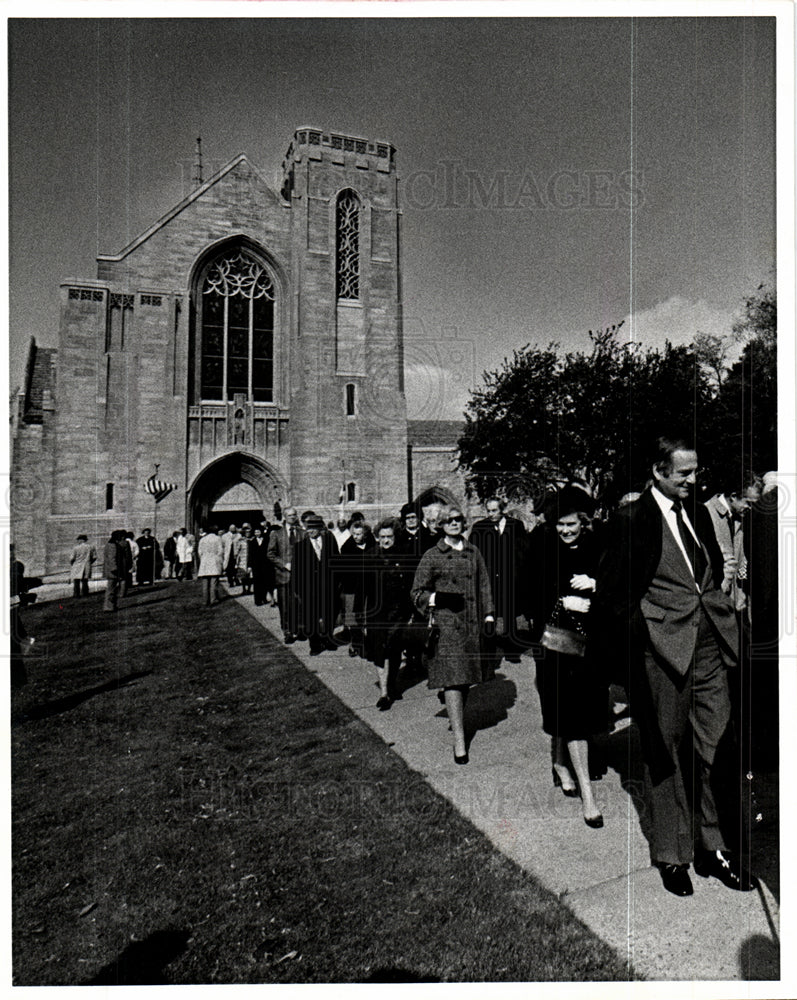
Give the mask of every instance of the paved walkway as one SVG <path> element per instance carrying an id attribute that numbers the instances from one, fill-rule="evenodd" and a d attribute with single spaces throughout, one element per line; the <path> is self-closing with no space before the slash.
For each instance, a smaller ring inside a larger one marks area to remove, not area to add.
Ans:
<path id="1" fill-rule="evenodd" d="M 554 893 L 601 938 L 618 951 L 640 975 L 656 980 L 778 980 L 778 906 L 767 885 L 748 893 L 735 893 L 714 880 L 693 876 L 695 894 L 683 900 L 666 892 L 650 863 L 648 845 L 640 827 L 645 817 L 634 764 L 638 759 L 633 726 L 609 739 L 610 771 L 596 787 L 606 826 L 601 831 L 588 828 L 583 821 L 580 799 L 568 799 L 552 786 L 548 737 L 542 732 L 533 660 L 525 656 L 520 664 L 502 664 L 495 681 L 471 690 L 466 720 L 477 720 L 468 766 L 455 766 L 445 712 L 424 681 L 407 690 L 388 713 L 376 710 L 375 668 L 343 650 L 310 658 L 306 642 L 290 647 L 300 661 L 436 790 L 450 801 L 503 852 Z M 254 607 L 248 596 L 239 602 L 267 630 L 282 639 L 276 609 Z"/>

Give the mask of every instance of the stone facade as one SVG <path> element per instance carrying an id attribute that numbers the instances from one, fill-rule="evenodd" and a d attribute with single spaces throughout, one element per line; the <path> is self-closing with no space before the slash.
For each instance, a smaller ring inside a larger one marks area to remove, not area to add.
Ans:
<path id="1" fill-rule="evenodd" d="M 119 253 L 98 256 L 96 279 L 63 282 L 58 352 L 32 347 L 25 386 L 13 415 L 12 520 L 17 552 L 30 573 L 63 573 L 76 535 L 83 531 L 98 548 L 115 527 L 152 527 L 160 538 L 182 524 L 198 525 L 238 483 L 249 484 L 269 516 L 276 500 L 333 517 L 344 493 L 346 510 L 361 509 L 372 519 L 394 512 L 411 495 L 417 496 L 451 473 L 453 441 L 434 452 L 409 449 L 403 379 L 400 225 L 395 150 L 390 144 L 302 127 L 295 132 L 285 157 L 281 192 L 273 192 L 245 156 L 238 156 Z M 158 477 L 178 487 L 156 506 L 144 485 L 158 467 Z"/>

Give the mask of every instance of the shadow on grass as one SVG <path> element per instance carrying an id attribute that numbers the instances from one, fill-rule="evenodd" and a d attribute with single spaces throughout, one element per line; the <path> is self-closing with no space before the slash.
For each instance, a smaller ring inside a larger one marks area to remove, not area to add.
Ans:
<path id="1" fill-rule="evenodd" d="M 27 722 L 49 718 L 68 711 L 99 694 L 129 686 L 136 680 L 150 675 L 154 672 L 149 670 L 131 673 L 100 685 L 64 697 L 54 701 L 34 706 L 22 713 L 16 721 Z"/>
<path id="2" fill-rule="evenodd" d="M 430 976 L 423 976 L 405 969 L 390 967 L 384 967 L 373 970 L 369 976 L 358 982 L 367 983 L 414 983 L 437 982 L 441 981 L 438 977 Z"/>
<path id="3" fill-rule="evenodd" d="M 123 611 L 129 609 L 135 609 L 147 605 L 156 604 L 173 599 L 173 594 L 164 594 L 166 595 L 143 600 L 132 600 L 128 594 L 119 605 L 118 611 Z"/>
<path id="4" fill-rule="evenodd" d="M 83 983 L 85 985 L 123 986 L 136 985 L 168 985 L 172 982 L 164 972 L 164 968 L 186 951 L 190 935 L 189 931 L 170 929 L 155 932 L 142 941 L 129 944 L 120 955 L 101 969 L 95 976 Z"/>

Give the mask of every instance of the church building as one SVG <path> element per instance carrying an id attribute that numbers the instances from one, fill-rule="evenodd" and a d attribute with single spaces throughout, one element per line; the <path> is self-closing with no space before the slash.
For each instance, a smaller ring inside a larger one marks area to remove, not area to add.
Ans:
<path id="1" fill-rule="evenodd" d="M 31 346 L 26 376 L 12 419 L 12 521 L 17 552 L 30 573 L 63 573 L 76 535 L 83 532 L 99 546 L 114 528 L 153 528 L 160 539 L 184 524 L 194 529 L 211 518 L 221 524 L 274 517 L 275 504 L 313 510 L 330 520 L 341 510 L 361 510 L 370 521 L 392 514 L 408 499 L 465 502 L 463 482 L 452 458 L 459 425 L 447 421 L 434 428 L 407 421 L 403 369 L 400 206 L 394 147 L 389 143 L 304 127 L 296 130 L 284 160 L 280 192 L 273 191 L 245 155 L 230 161 L 119 253 L 98 256 L 96 278 L 62 283 L 58 350 Z M 145 485 L 152 476 L 176 487 L 156 505 Z"/>

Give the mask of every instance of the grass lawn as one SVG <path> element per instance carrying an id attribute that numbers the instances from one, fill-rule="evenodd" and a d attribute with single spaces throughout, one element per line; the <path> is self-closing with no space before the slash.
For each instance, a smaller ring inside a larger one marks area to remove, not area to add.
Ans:
<path id="1" fill-rule="evenodd" d="M 133 595 L 116 615 L 101 613 L 101 595 L 26 608 L 25 621 L 40 654 L 28 661 L 29 683 L 12 698 L 13 910 L 14 981 L 15 985 L 98 984 L 625 980 L 632 975 L 621 960 L 548 892 L 501 854 L 281 646 L 230 599 L 208 612 L 200 607 L 198 585 L 165 583 Z"/>

